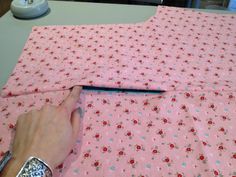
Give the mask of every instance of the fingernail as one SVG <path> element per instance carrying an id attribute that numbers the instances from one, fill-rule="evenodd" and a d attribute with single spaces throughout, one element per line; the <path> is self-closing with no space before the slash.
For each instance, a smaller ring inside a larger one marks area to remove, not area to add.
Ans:
<path id="1" fill-rule="evenodd" d="M 80 106 L 79 108 L 78 106 L 77 110 L 79 114 L 81 119 L 83 118 L 83 111 Z"/>
<path id="2" fill-rule="evenodd" d="M 79 91 L 83 88 L 80 86 L 75 86 L 72 88 L 78 91 Z"/>
<path id="3" fill-rule="evenodd" d="M 76 96 L 79 96 L 81 92 L 82 88 L 79 86 L 75 86 L 74 88 L 73 86 L 72 93 L 73 94 Z"/>

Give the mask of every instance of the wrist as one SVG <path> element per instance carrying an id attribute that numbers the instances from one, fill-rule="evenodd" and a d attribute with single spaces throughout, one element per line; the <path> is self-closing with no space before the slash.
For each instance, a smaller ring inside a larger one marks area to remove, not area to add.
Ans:
<path id="1" fill-rule="evenodd" d="M 41 153 L 38 149 L 37 151 L 29 150 L 28 149 L 27 153 L 21 153 L 21 155 L 19 156 L 14 156 L 14 155 L 13 153 L 13 157 L 17 164 L 21 164 L 22 165 L 31 157 L 35 157 L 42 160 L 44 162 L 48 165 L 51 170 L 52 170 L 56 167 L 54 161 L 51 157 L 49 153 L 48 155 L 45 150 L 44 153 Z"/>
<path id="2" fill-rule="evenodd" d="M 36 153 L 32 153 L 32 154 L 17 156 L 12 155 L 11 159 L 8 162 L 4 168 L 0 175 L 0 177 L 6 177 L 4 176 L 11 177 L 16 177 L 16 176 L 20 171 L 25 164 L 29 159 L 30 157 L 34 157 L 40 161 L 43 162 L 46 166 L 52 173 L 52 167 L 55 167 L 53 166 L 49 166 L 54 164 L 52 160 L 50 164 L 50 160 L 46 161 L 45 160 L 42 155 L 40 156 L 36 155 Z"/>
<path id="3" fill-rule="evenodd" d="M 1 174 L 2 177 L 6 176 L 11 177 L 15 177 L 17 175 L 21 168 L 24 163 L 23 161 L 21 162 L 16 159 L 13 156 L 8 162 L 4 168 Z"/>

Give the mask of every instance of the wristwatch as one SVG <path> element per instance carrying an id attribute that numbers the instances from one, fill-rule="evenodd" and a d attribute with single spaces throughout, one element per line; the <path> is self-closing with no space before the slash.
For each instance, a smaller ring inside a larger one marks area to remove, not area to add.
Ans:
<path id="1" fill-rule="evenodd" d="M 19 172 L 16 176 L 17 177 L 52 177 L 52 171 L 48 164 L 39 158 L 31 156 L 28 159 L 21 168 Z M 6 152 L 3 158 L 0 163 L 0 172 L 2 171 L 4 167 L 11 158 L 12 156 L 9 150 L 8 152 Z"/>
<path id="2" fill-rule="evenodd" d="M 7 151 L 4 155 L 1 161 L 0 162 L 0 173 L 1 173 L 3 169 L 11 158 L 12 156 L 10 152 L 11 151 Z"/>

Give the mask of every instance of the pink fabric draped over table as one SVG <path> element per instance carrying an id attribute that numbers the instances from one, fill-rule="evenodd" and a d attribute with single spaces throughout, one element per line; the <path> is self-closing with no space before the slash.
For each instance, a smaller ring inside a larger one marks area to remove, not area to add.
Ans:
<path id="1" fill-rule="evenodd" d="M 75 85 L 80 85 L 119 88 L 130 88 L 152 90 L 166 90 L 161 94 L 83 91 L 79 105 L 83 109 L 82 128 L 76 146 L 64 164 L 58 167 L 55 176 L 97 176 L 204 176 L 236 176 L 236 136 L 235 132 L 236 118 L 236 15 L 211 14 L 178 8 L 159 6 L 155 15 L 145 22 L 134 24 L 67 26 L 50 26 L 34 27 L 31 33 L 15 68 L 8 81 L 2 90 L 2 96 L 0 100 L 0 153 L 8 150 L 11 138 L 11 133 L 18 115 L 33 109 L 39 109 L 45 102 L 57 105 L 67 96 L 71 87 Z"/>

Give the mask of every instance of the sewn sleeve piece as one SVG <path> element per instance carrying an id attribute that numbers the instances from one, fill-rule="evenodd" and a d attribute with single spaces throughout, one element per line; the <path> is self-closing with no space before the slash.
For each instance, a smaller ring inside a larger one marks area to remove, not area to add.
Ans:
<path id="1" fill-rule="evenodd" d="M 180 90 L 235 90 L 236 84 L 236 43 L 236 16 L 229 14 L 219 14 L 199 12 L 178 8 L 158 6 L 156 14 L 145 22 L 134 24 L 100 25 L 62 26 L 48 26 L 34 27 L 25 46 L 17 64 L 2 92 L 2 96 L 13 95 L 19 95 L 27 93 L 33 93 L 68 89 L 75 85 L 82 85 L 117 88 L 131 88 L 153 90 L 163 90 L 167 91 Z"/>

